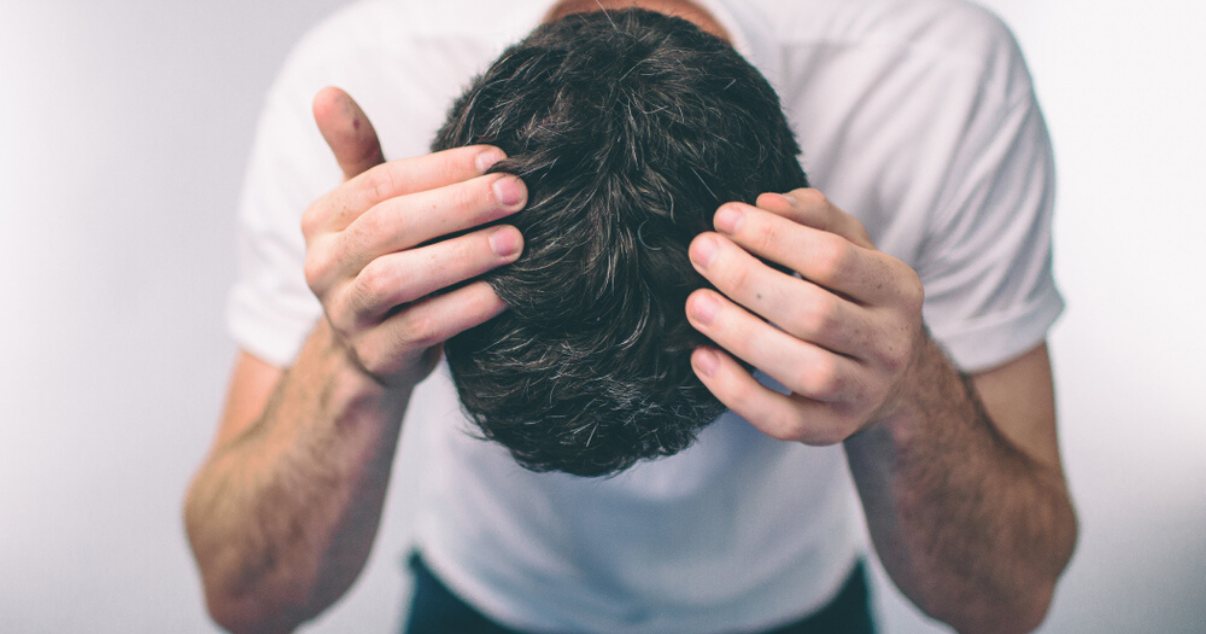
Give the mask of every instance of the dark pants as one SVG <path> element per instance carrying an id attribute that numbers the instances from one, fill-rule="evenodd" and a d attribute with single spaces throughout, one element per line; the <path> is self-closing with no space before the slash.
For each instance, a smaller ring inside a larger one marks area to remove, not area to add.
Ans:
<path id="1" fill-rule="evenodd" d="M 411 558 L 411 567 L 415 578 L 414 593 L 406 634 L 522 634 L 492 622 L 455 596 L 430 571 L 418 555 Z M 766 632 L 766 634 L 874 634 L 875 629 L 871 619 L 865 569 L 860 561 L 833 601 L 804 620 Z"/>

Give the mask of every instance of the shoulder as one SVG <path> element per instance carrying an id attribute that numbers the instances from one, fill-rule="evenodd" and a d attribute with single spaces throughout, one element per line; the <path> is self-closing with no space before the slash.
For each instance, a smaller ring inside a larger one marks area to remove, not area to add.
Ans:
<path id="1" fill-rule="evenodd" d="M 458 41 L 473 41 L 487 43 L 506 43 L 526 33 L 536 24 L 548 4 L 547 0 L 510 0 L 506 2 L 490 2 L 483 0 L 447 0 L 440 2 L 417 0 L 360 0 L 331 15 L 308 32 L 295 48 L 294 56 L 303 59 L 336 55 L 354 55 L 358 52 L 388 53 L 420 46 L 446 45 Z"/>
<path id="2" fill-rule="evenodd" d="M 785 40 L 803 40 L 858 41 L 869 37 L 894 39 L 904 43 L 925 40 L 957 50 L 976 45 L 990 45 L 1011 39 L 1010 31 L 996 15 L 984 7 L 966 0 L 745 0 L 746 4 L 755 6 L 774 22 L 779 37 Z"/>
<path id="3" fill-rule="evenodd" d="M 974 168 L 991 172 L 999 167 L 988 163 L 999 158 L 990 152 L 1004 135 L 1015 129 L 1025 138 L 1018 143 L 1037 152 L 1046 145 L 1028 71 L 1012 33 L 994 13 L 964 0 L 749 0 L 770 16 L 785 71 L 780 94 L 803 146 L 809 180 L 845 209 L 854 210 L 882 247 L 913 265 L 920 262 L 935 215 L 959 206 L 950 204 L 950 190 L 971 187 L 974 180 L 964 172 Z M 1021 130 L 1017 121 L 1030 125 Z"/>
<path id="4" fill-rule="evenodd" d="M 916 105 L 919 112 L 957 100 L 970 106 L 1002 112 L 1032 97 L 1032 80 L 1014 35 L 1000 18 L 987 9 L 966 0 L 749 0 L 768 16 L 785 70 L 782 92 L 789 108 L 796 109 L 807 103 L 813 108 L 846 110 L 882 100 L 889 106 L 901 97 Z M 876 111 L 876 121 L 896 120 L 888 117 Z M 816 100 L 818 90 L 826 99 Z"/>
<path id="5" fill-rule="evenodd" d="M 398 36 L 408 23 L 407 16 L 407 3 L 378 0 L 363 0 L 349 5 L 330 15 L 309 30 L 297 44 L 293 52 L 294 57 L 314 56 L 327 52 L 344 50 L 361 45 L 373 45 L 388 40 L 387 34 Z"/>
<path id="6" fill-rule="evenodd" d="M 542 13 L 546 0 L 513 0 L 503 3 L 480 0 L 447 0 L 441 3 L 418 0 L 360 0 L 331 15 L 307 32 L 294 47 L 277 77 L 275 92 L 294 93 L 300 90 L 312 97 L 314 89 L 333 83 L 348 88 L 361 87 L 371 93 L 432 92 L 444 92 L 442 76 L 453 77 L 452 86 L 457 87 L 511 42 L 529 31 Z M 354 94 L 360 100 L 361 91 Z"/>
<path id="7" fill-rule="evenodd" d="M 389 157 L 400 157 L 424 153 L 448 106 L 465 84 L 508 44 L 525 34 L 539 19 L 545 0 L 515 0 L 505 3 L 476 0 L 450 0 L 435 2 L 419 0 L 362 0 L 349 5 L 316 25 L 295 45 L 267 96 L 266 116 L 292 121 L 294 131 L 313 129 L 308 107 L 316 92 L 329 84 L 341 87 L 352 95 L 373 120 Z"/>
<path id="8" fill-rule="evenodd" d="M 784 47 L 818 47 L 875 49 L 896 54 L 902 53 L 950 65 L 969 65 L 982 68 L 994 65 L 1020 63 L 1021 58 L 1014 36 L 1000 18 L 984 7 L 962 0 L 749 0 L 762 10 L 774 26 L 776 40 Z"/>
<path id="9" fill-rule="evenodd" d="M 299 80 L 308 75 L 333 72 L 344 66 L 379 66 L 383 58 L 392 52 L 412 47 L 415 35 L 423 32 L 421 14 L 412 2 L 383 0 L 363 0 L 349 5 L 329 16 L 309 30 L 294 46 L 281 73 L 281 80 Z"/>

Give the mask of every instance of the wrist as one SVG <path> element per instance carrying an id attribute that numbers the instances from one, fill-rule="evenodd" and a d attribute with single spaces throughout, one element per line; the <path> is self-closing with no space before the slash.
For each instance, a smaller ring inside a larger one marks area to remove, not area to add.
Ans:
<path id="1" fill-rule="evenodd" d="M 940 417 L 935 408 L 949 408 L 968 400 L 965 387 L 959 375 L 940 346 L 930 336 L 928 330 L 923 326 L 918 334 L 910 360 L 882 405 L 871 418 L 867 428 L 881 428 L 900 443 L 921 433 L 927 423 Z"/>
<path id="2" fill-rule="evenodd" d="M 408 381 L 401 378 L 387 379 L 376 375 L 366 369 L 355 352 L 332 328 L 326 319 L 322 319 L 311 336 L 298 361 L 298 366 L 309 365 L 307 361 L 320 368 L 319 373 L 324 377 L 322 393 L 328 404 L 343 409 L 353 406 L 357 409 L 371 404 L 388 408 L 392 404 L 404 408 L 417 381 Z"/>

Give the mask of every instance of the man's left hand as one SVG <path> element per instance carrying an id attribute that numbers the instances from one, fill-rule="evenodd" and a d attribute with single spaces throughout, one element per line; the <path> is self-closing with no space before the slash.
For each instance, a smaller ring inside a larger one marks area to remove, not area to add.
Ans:
<path id="1" fill-rule="evenodd" d="M 721 350 L 701 346 L 692 356 L 693 369 L 710 391 L 730 409 L 772 437 L 815 445 L 834 444 L 895 413 L 915 358 L 927 340 L 921 314 L 923 291 L 919 276 L 905 263 L 877 250 L 860 221 L 836 207 L 815 189 L 801 189 L 785 194 L 762 194 L 754 206 L 731 202 L 719 208 L 713 220 L 716 231 L 698 235 L 688 251 L 694 267 L 719 290 L 699 289 L 688 298 L 687 313 L 691 324 L 725 350 L 752 365 L 791 390 L 785 395 L 763 386 L 733 358 Z M 782 272 L 762 261 L 772 261 L 800 274 L 798 278 Z"/>

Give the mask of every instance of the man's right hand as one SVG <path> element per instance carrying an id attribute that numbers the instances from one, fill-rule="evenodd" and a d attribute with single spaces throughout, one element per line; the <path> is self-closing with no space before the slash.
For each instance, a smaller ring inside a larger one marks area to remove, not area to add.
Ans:
<path id="1" fill-rule="evenodd" d="M 445 339 L 494 317 L 506 307 L 485 282 L 473 282 L 446 292 L 440 292 L 518 258 L 522 248 L 522 236 L 513 226 L 499 225 L 445 238 L 522 210 L 527 200 L 527 189 L 517 176 L 483 173 L 505 155 L 491 146 L 473 146 L 384 163 L 378 139 L 367 117 L 355 102 L 341 90 L 328 87 L 314 99 L 314 116 L 345 175 L 345 183 L 314 203 L 304 214 L 302 225 L 307 247 L 305 280 L 322 304 L 329 328 L 355 367 L 382 385 L 411 387 L 435 368 Z"/>
<path id="2" fill-rule="evenodd" d="M 325 318 L 308 338 L 290 369 L 277 368 L 243 351 L 237 359 L 215 443 L 191 485 L 185 508 L 185 524 L 202 576 L 211 617 L 231 632 L 286 632 L 318 614 L 347 591 L 365 565 L 377 532 L 410 389 L 433 369 L 445 339 L 496 316 L 505 306 L 484 282 L 461 283 L 518 257 L 523 239 L 513 226 L 474 227 L 518 211 L 526 202 L 526 189 L 518 177 L 483 173 L 504 154 L 498 149 L 478 145 L 385 164 L 377 136 L 361 109 L 344 92 L 329 87 L 314 100 L 314 115 L 346 178 L 343 184 L 313 204 L 304 216 L 307 281 L 323 306 Z"/>

